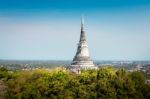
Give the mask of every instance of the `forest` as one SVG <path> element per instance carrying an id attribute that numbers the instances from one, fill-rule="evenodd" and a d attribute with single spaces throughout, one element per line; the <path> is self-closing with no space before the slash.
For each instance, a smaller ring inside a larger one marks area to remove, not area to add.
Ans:
<path id="1" fill-rule="evenodd" d="M 42 69 L 42 68 L 30 71 L 10 71 L 3 67 L 1 68 L 0 69 L 0 81 L 2 81 L 6 91 L 4 97 L 5 95 L 5 99 L 150 99 L 150 84 L 145 82 L 147 81 L 146 80 L 144 74 L 138 71 L 130 72 L 124 69 L 118 69 L 111 67 L 102 67 L 97 70 L 85 70 L 80 73 L 82 74 L 76 74 L 72 73 L 65 69 L 65 68 L 61 67 L 54 69 Z"/>

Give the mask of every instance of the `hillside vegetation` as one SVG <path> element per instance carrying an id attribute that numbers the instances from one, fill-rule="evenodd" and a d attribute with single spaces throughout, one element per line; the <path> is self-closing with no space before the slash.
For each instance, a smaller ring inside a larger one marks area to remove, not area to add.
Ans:
<path id="1" fill-rule="evenodd" d="M 4 82 L 6 86 L 7 86 L 5 95 L 6 99 L 150 99 L 150 84 L 146 83 L 145 84 L 145 79 L 144 75 L 140 72 L 127 72 L 126 70 L 120 69 L 119 70 L 109 67 L 104 67 L 97 70 L 88 70 L 84 71 L 79 75 L 71 73 L 63 68 L 60 68 L 48 70 L 44 69 L 40 69 L 29 71 L 9 71 L 5 68 L 1 68 L 0 71 L 0 80 Z"/>

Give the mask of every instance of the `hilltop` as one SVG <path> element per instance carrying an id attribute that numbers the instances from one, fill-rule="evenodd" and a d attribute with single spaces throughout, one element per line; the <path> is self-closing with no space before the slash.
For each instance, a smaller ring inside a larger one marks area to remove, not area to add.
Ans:
<path id="1" fill-rule="evenodd" d="M 5 68 L 1 68 L 0 71 L 0 80 L 4 82 L 6 86 L 5 93 L 5 95 L 6 99 L 13 99 L 11 98 L 20 99 L 50 99 L 82 99 L 104 99 L 108 98 L 115 99 L 149 99 L 150 97 L 150 84 L 144 82 L 146 81 L 145 77 L 143 73 L 137 71 L 133 72 L 129 72 L 123 69 L 115 69 L 111 67 L 104 67 L 100 68 L 97 70 L 86 70 L 81 72 L 81 74 L 77 74 L 71 73 L 67 70 L 64 68 L 58 67 L 60 68 L 50 69 L 39 69 L 28 71 L 10 71 Z"/>

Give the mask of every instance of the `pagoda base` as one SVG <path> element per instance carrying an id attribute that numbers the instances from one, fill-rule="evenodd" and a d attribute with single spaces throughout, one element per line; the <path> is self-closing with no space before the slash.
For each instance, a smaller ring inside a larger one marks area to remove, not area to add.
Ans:
<path id="1" fill-rule="evenodd" d="M 67 69 L 68 69 L 72 72 L 78 74 L 82 73 L 81 72 L 81 70 L 85 70 L 94 69 L 98 69 L 98 67 L 93 64 L 93 61 L 73 61 L 68 67 L 67 65 Z"/>

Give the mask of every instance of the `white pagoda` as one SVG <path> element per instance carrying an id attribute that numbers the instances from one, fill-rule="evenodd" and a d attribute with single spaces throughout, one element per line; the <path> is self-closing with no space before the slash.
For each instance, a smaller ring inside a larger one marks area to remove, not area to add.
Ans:
<path id="1" fill-rule="evenodd" d="M 97 69 L 97 65 L 96 67 L 90 57 L 88 48 L 88 44 L 86 39 L 84 27 L 84 21 L 82 17 L 81 19 L 81 30 L 80 39 L 78 45 L 76 54 L 73 59 L 73 60 L 69 66 L 67 66 L 67 70 L 68 69 L 73 72 L 79 74 L 81 70 L 93 69 Z"/>

